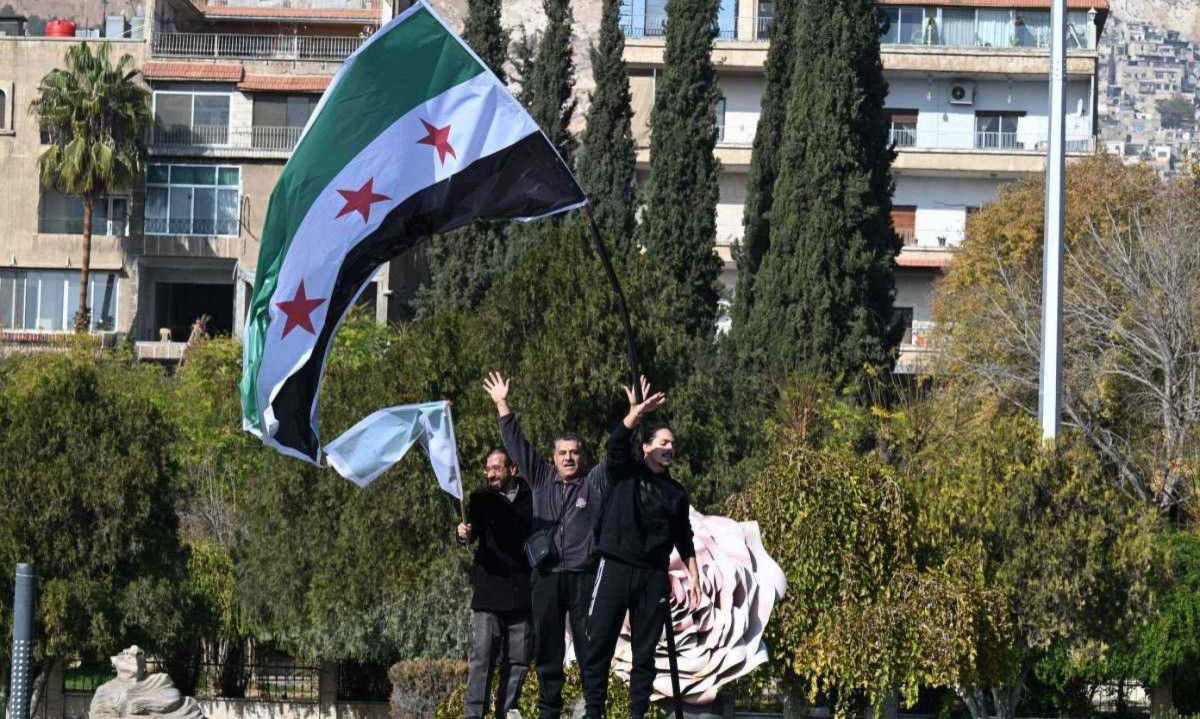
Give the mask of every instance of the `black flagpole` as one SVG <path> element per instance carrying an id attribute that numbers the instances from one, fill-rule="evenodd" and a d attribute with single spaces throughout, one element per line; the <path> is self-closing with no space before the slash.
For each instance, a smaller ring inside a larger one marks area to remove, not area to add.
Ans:
<path id="1" fill-rule="evenodd" d="M 600 233 L 588 206 L 585 205 L 581 210 L 590 228 L 596 250 L 616 296 L 618 312 L 621 318 L 628 346 L 628 357 L 630 365 L 631 382 L 636 402 L 640 404 L 644 399 L 641 389 L 639 364 L 636 348 L 636 340 L 623 291 Z M 672 615 L 668 598 L 664 606 L 666 617 L 665 626 L 672 691 L 675 703 L 674 712 L 676 719 L 683 719 L 680 683 L 679 677 Z"/>

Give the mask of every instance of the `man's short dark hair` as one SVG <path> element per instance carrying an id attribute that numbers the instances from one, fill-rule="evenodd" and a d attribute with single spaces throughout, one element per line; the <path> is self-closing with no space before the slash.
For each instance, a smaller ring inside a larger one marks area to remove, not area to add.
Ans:
<path id="1" fill-rule="evenodd" d="M 511 465 L 512 461 L 505 448 L 497 446 L 490 449 L 485 456 L 485 464 L 490 457 L 494 455 L 499 454 L 503 456 L 505 461 L 505 466 Z"/>
<path id="2" fill-rule="evenodd" d="M 587 454 L 587 445 L 584 439 L 578 434 L 574 432 L 568 432 L 559 435 L 553 439 L 552 446 L 552 450 L 556 449 L 559 442 L 566 441 L 574 441 L 578 443 L 581 453 L 585 455 Z"/>
<path id="3" fill-rule="evenodd" d="M 646 427 L 643 443 L 649 443 L 654 439 L 658 432 L 665 430 L 672 432 L 674 435 L 674 431 L 667 423 L 655 423 Z"/>

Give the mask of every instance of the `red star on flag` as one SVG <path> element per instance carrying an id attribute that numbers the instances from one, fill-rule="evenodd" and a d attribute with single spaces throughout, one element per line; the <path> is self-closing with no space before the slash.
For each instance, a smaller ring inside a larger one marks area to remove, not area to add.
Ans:
<path id="1" fill-rule="evenodd" d="M 327 300 L 320 298 L 307 298 L 303 281 L 302 279 L 293 298 L 276 304 L 286 315 L 286 322 L 283 330 L 282 337 L 286 337 L 295 327 L 300 327 L 310 333 L 315 335 L 315 331 L 310 314 Z"/>
<path id="2" fill-rule="evenodd" d="M 418 144 L 426 144 L 432 146 L 437 150 L 440 162 L 444 165 L 446 155 L 448 154 L 457 159 L 456 153 L 449 141 L 450 125 L 439 128 L 422 119 L 422 123 L 429 134 L 425 137 L 418 140 Z"/>
<path id="3" fill-rule="evenodd" d="M 359 190 L 351 190 L 339 189 L 338 193 L 342 195 L 346 203 L 336 216 L 338 218 L 355 211 L 359 212 L 365 222 L 369 221 L 371 205 L 381 201 L 391 199 L 390 197 L 374 192 L 373 187 L 373 178 L 369 178 Z"/>

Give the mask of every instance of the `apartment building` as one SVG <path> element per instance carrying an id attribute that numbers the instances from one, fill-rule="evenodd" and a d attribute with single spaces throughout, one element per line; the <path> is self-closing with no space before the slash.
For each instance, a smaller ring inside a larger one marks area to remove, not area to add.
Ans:
<path id="1" fill-rule="evenodd" d="M 1049 0 L 957 0 L 940 4 L 914 5 L 895 0 L 878 0 L 891 23 L 882 41 L 882 59 L 889 90 L 887 104 L 896 152 L 893 222 L 905 245 L 898 259 L 896 308 L 909 326 L 901 348 L 900 370 L 916 371 L 927 358 L 933 288 L 963 237 L 967 216 L 996 197 L 1001 185 L 1028 174 L 1043 171 L 1048 134 Z M 723 98 L 719 105 L 717 154 L 722 166 L 715 247 L 725 263 L 722 279 L 731 292 L 737 275 L 731 252 L 742 236 L 742 216 L 753 139 L 759 117 L 772 8 L 770 0 L 722 0 L 713 57 Z M 1068 0 L 1067 149 L 1069 156 L 1092 153 L 1096 136 L 1097 42 L 1107 15 L 1107 0 Z M 649 117 L 656 76 L 663 66 L 665 12 L 663 0 L 627 0 L 622 15 L 635 109 L 635 135 L 639 144 L 639 169 L 644 178 L 649 168 Z"/>
<path id="2" fill-rule="evenodd" d="M 130 53 L 150 90 L 153 116 L 149 163 L 144 182 L 132 191 L 103 198 L 96 208 L 90 288 L 94 330 L 132 335 L 143 358 L 178 359 L 193 321 L 206 314 L 212 333 L 239 332 L 248 302 L 269 195 L 317 100 L 343 61 L 394 12 L 388 0 L 149 0 L 142 39 L 110 39 L 115 55 Z M 43 344 L 71 328 L 77 304 L 82 208 L 78 200 L 40 186 L 35 165 L 45 140 L 27 109 L 41 77 L 61 63 L 67 48 L 80 39 L 15 36 L 0 36 L 0 173 L 6 184 L 0 195 L 0 345 Z M 380 318 L 387 317 L 390 277 L 386 267 L 363 296 Z"/>

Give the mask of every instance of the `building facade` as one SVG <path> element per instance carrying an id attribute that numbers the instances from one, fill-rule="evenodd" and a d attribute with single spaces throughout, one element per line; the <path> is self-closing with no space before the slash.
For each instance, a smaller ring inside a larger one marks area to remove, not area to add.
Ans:
<path id="1" fill-rule="evenodd" d="M 153 118 L 149 162 L 143 184 L 100 200 L 95 211 L 90 298 L 93 330 L 131 335 L 144 358 L 178 359 L 193 322 L 207 315 L 210 333 L 238 333 L 248 304 L 270 192 L 318 99 L 343 61 L 394 12 L 386 0 L 150 0 L 138 39 L 110 38 L 114 56 L 130 54 L 150 92 Z M 43 75 L 62 64 L 65 52 L 78 38 L 0 36 L 0 175 L 9 179 L 0 197 L 0 343 L 9 348 L 46 343 L 72 328 L 77 302 L 83 207 L 78 199 L 41 187 L 36 166 L 46 139 L 27 110 Z M 388 316 L 389 270 L 384 267 L 364 297 L 380 318 Z"/>
<path id="2" fill-rule="evenodd" d="M 945 4 L 917 5 L 879 0 L 890 26 L 882 41 L 882 61 L 889 88 L 887 104 L 896 153 L 893 222 L 905 245 L 897 261 L 895 306 L 909 325 L 899 356 L 901 370 L 918 371 L 926 354 L 934 283 L 951 260 L 953 249 L 962 241 L 968 215 L 995 198 L 1002 184 L 1044 169 L 1049 120 L 1048 80 L 1049 0 L 961 0 Z M 720 196 L 717 212 L 716 250 L 725 262 L 722 280 L 731 293 L 737 276 L 731 252 L 742 237 L 742 217 L 752 144 L 758 122 L 772 9 L 770 0 L 723 0 L 718 19 L 719 31 L 712 53 L 723 98 L 718 107 L 718 140 L 715 152 L 721 163 Z M 1106 0 L 1068 0 L 1067 155 L 1093 153 L 1097 131 L 1097 44 L 1107 13 Z M 649 118 L 656 77 L 663 67 L 665 13 L 660 0 L 627 0 L 622 16 L 635 110 L 635 133 L 639 146 L 639 169 L 644 181 L 649 169 Z"/>

